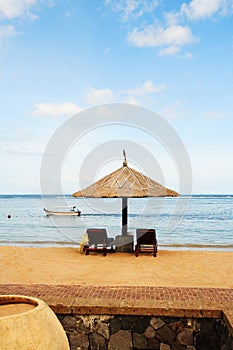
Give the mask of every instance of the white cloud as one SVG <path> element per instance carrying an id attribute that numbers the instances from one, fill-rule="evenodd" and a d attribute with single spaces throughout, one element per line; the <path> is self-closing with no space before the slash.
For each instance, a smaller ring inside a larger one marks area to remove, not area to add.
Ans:
<path id="1" fill-rule="evenodd" d="M 36 104 L 33 113 L 34 114 L 38 116 L 54 117 L 65 116 L 70 116 L 75 114 L 81 111 L 81 108 L 77 105 L 73 103 L 69 102 L 57 104 L 51 103 L 46 103 Z"/>
<path id="2" fill-rule="evenodd" d="M 13 25 L 3 25 L 5 26 L 0 26 L 0 40 L 6 38 L 8 38 L 14 36 L 18 34 L 15 29 Z"/>
<path id="3" fill-rule="evenodd" d="M 196 20 L 202 18 L 206 18 L 210 17 L 217 12 L 222 11 L 226 12 L 225 11 L 227 7 L 228 0 L 192 0 L 189 4 L 185 3 L 184 2 L 181 6 L 180 13 L 181 14 L 185 15 L 188 19 L 192 20 Z"/>
<path id="4" fill-rule="evenodd" d="M 31 16 L 29 13 L 29 9 L 35 5 L 37 4 L 38 0 L 0 0 L 0 18 L 5 18 L 12 19 L 26 14 Z"/>
<path id="5" fill-rule="evenodd" d="M 220 118 L 224 118 L 224 116 L 225 116 L 223 112 L 211 111 L 209 112 L 207 112 L 206 115 L 208 118 L 218 118 L 216 119 Z"/>
<path id="6" fill-rule="evenodd" d="M 0 51 L 2 51 L 5 47 L 8 41 L 8 39 L 19 34 L 15 29 L 13 25 L 3 25 L 5 26 L 0 26 Z"/>
<path id="7" fill-rule="evenodd" d="M 169 46 L 165 48 L 160 50 L 160 52 L 159 52 L 161 56 L 167 56 L 171 55 L 171 56 L 176 54 L 180 50 L 179 46 L 172 45 L 170 46 Z"/>
<path id="8" fill-rule="evenodd" d="M 88 92 L 86 94 L 85 100 L 91 105 L 96 105 L 101 104 L 108 103 L 112 102 L 115 98 L 113 92 L 109 89 L 98 89 L 90 88 Z"/>
<path id="9" fill-rule="evenodd" d="M 188 52 L 185 54 L 185 57 L 190 60 L 193 59 L 193 54 Z"/>
<path id="10" fill-rule="evenodd" d="M 144 18 L 144 27 L 140 28 L 136 27 L 128 32 L 127 41 L 132 45 L 140 48 L 145 47 L 156 47 L 160 48 L 160 56 L 170 55 L 174 55 L 180 51 L 183 46 L 194 43 L 196 40 L 189 25 L 186 24 L 186 22 L 210 17 L 214 15 L 223 16 L 233 13 L 233 0 L 189 0 L 184 1 L 178 9 L 167 13 L 163 13 L 163 19 L 166 24 L 164 25 L 153 24 L 149 25 L 148 16 Z M 153 13 L 154 19 L 156 21 L 154 11 L 160 4 L 160 0 L 105 0 L 105 5 L 107 6 L 113 11 L 120 13 L 123 20 L 127 21 L 131 19 L 136 19 L 144 14 Z M 192 58 L 189 54 L 185 57 L 188 59 Z"/>
<path id="11" fill-rule="evenodd" d="M 184 115 L 181 114 L 183 114 L 180 110 L 180 104 L 181 106 L 180 100 L 177 99 L 173 104 L 165 107 L 162 113 L 162 116 L 167 119 L 175 119 Z"/>
<path id="12" fill-rule="evenodd" d="M 165 29 L 160 26 L 149 25 L 143 30 L 139 31 L 138 28 L 134 28 L 132 32 L 128 34 L 128 39 L 127 37 L 128 42 L 135 46 L 140 47 L 164 47 L 163 54 L 166 54 L 165 49 L 167 49 L 167 53 L 169 54 L 178 52 L 181 46 L 193 43 L 195 39 L 190 28 L 188 26 L 174 25 L 169 26 Z"/>
<path id="13" fill-rule="evenodd" d="M 105 5 L 110 7 L 113 11 L 121 13 L 122 19 L 123 21 L 127 21 L 131 18 L 137 18 L 142 16 L 146 13 L 150 13 L 154 11 L 154 9 L 158 6 L 159 2 L 158 0 L 105 0 Z"/>
<path id="14" fill-rule="evenodd" d="M 131 95 L 129 96 L 122 102 L 135 105 L 140 105 L 140 102 L 133 96 Z"/>
<path id="15" fill-rule="evenodd" d="M 148 80 L 140 87 L 135 88 L 131 89 L 129 89 L 123 92 L 133 95 L 146 95 L 150 93 L 156 93 L 165 89 L 166 89 L 166 86 L 164 85 L 155 86 L 152 81 Z"/>

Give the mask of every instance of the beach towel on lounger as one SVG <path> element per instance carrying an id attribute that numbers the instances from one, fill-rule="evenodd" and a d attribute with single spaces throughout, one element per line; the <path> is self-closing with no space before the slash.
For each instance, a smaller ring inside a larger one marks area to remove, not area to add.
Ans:
<path id="1" fill-rule="evenodd" d="M 84 253 L 84 246 L 88 244 L 88 237 L 87 233 L 84 233 L 82 239 L 80 243 L 79 250 L 80 253 Z"/>

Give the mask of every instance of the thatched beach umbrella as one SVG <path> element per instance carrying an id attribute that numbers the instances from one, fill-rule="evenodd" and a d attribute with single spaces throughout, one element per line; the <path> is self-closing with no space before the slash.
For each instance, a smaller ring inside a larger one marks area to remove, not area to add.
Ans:
<path id="1" fill-rule="evenodd" d="M 178 193 L 163 186 L 146 176 L 132 168 L 128 167 L 125 153 L 123 150 L 124 158 L 123 166 L 84 189 L 76 192 L 73 195 L 73 197 L 100 198 L 122 198 L 122 236 L 127 236 L 127 227 L 128 205 L 128 198 L 157 197 L 164 197 L 168 196 L 173 197 L 177 197 Z"/>

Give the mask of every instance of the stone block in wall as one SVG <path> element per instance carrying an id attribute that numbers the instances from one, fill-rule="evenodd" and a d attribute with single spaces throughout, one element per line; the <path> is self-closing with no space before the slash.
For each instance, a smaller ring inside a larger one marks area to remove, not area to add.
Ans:
<path id="1" fill-rule="evenodd" d="M 155 337 L 161 341 L 162 342 L 166 344 L 167 344 L 171 345 L 173 342 L 176 336 L 176 333 L 165 324 L 163 327 L 158 329 L 155 333 Z"/>
<path id="2" fill-rule="evenodd" d="M 108 347 L 108 350 L 132 350 L 133 348 L 132 338 L 131 331 L 124 330 L 120 330 L 117 332 L 110 336 Z"/>
<path id="3" fill-rule="evenodd" d="M 207 319 L 203 318 L 198 321 L 199 325 L 199 329 L 201 334 L 205 334 L 208 337 L 215 333 L 216 320 Z"/>
<path id="4" fill-rule="evenodd" d="M 150 318 L 148 317 L 136 317 L 136 321 L 132 329 L 133 331 L 133 332 L 142 334 L 143 333 L 144 333 L 148 326 L 150 321 Z"/>
<path id="5" fill-rule="evenodd" d="M 228 345 L 224 344 L 222 345 L 220 350 L 228 350 L 227 347 L 227 346 Z"/>
<path id="6" fill-rule="evenodd" d="M 184 345 L 182 345 L 177 343 L 173 343 L 171 347 L 171 350 L 187 350 L 186 346 Z"/>
<path id="7" fill-rule="evenodd" d="M 177 339 L 180 343 L 181 344 L 186 346 L 189 345 L 194 345 L 194 337 L 193 330 L 189 328 L 184 328 L 178 333 L 177 338 Z"/>
<path id="8" fill-rule="evenodd" d="M 80 333 L 75 332 L 68 334 L 68 338 L 70 343 L 70 350 L 78 350 L 76 349 L 84 350 L 88 350 L 89 348 L 89 340 L 87 334 L 83 333 Z"/>
<path id="9" fill-rule="evenodd" d="M 71 331 L 75 331 L 76 329 L 77 322 L 75 316 L 65 316 L 61 321 L 62 325 L 65 330 Z"/>
<path id="10" fill-rule="evenodd" d="M 144 334 L 144 335 L 147 339 L 151 339 L 154 338 L 155 334 L 155 331 L 153 327 L 149 326 L 148 326 L 145 331 Z"/>
<path id="11" fill-rule="evenodd" d="M 227 350 L 229 350 L 233 349 L 233 336 L 230 336 L 227 340 L 226 345 L 227 343 Z"/>
<path id="12" fill-rule="evenodd" d="M 118 316 L 116 316 L 111 320 L 110 325 L 110 333 L 113 334 L 117 332 L 121 329 L 121 322 Z"/>
<path id="13" fill-rule="evenodd" d="M 121 329 L 126 330 L 131 330 L 133 327 L 136 321 L 136 318 L 133 316 L 122 316 L 124 317 L 119 317 L 119 319 L 121 323 Z"/>
<path id="14" fill-rule="evenodd" d="M 174 350 L 233 350 L 233 339 L 226 324 L 223 320 L 206 318 L 198 319 L 192 319 L 169 317 L 153 317 L 129 315 L 75 315 L 72 314 L 68 315 L 57 315 L 66 332 L 70 343 L 70 350 L 131 350 L 135 349 Z"/>
<path id="15" fill-rule="evenodd" d="M 162 319 L 158 318 L 153 318 L 155 317 L 151 318 L 150 323 L 151 326 L 156 330 L 164 326 L 165 324 L 165 323 Z"/>
<path id="16" fill-rule="evenodd" d="M 214 327 L 211 334 L 209 331 L 206 333 L 205 334 L 203 328 L 200 329 L 202 330 L 195 335 L 196 341 L 196 347 L 197 349 L 206 350 L 219 350 L 220 348 L 220 342 L 216 333 L 215 332 Z M 208 325 L 206 323 L 204 328 L 207 329 Z"/>
<path id="17" fill-rule="evenodd" d="M 84 332 L 88 334 L 89 333 L 93 330 L 91 330 L 92 327 L 85 322 L 83 318 L 84 317 L 77 317 L 76 324 L 76 328 L 78 332 Z"/>
<path id="18" fill-rule="evenodd" d="M 179 332 L 179 330 L 184 328 L 185 326 L 184 322 L 180 320 L 180 321 L 169 322 L 168 325 L 171 329 L 177 333 Z"/>
<path id="19" fill-rule="evenodd" d="M 133 333 L 133 348 L 136 349 L 146 349 L 148 348 L 147 341 L 143 334 L 137 333 Z"/>
<path id="20" fill-rule="evenodd" d="M 109 325 L 105 323 L 101 322 L 99 322 L 95 328 L 95 332 L 96 332 L 101 335 L 106 339 L 109 339 L 110 334 L 109 333 Z"/>
<path id="21" fill-rule="evenodd" d="M 161 343 L 160 346 L 160 348 L 158 349 L 163 350 L 171 350 L 171 349 L 170 345 L 163 343 Z"/>
<path id="22" fill-rule="evenodd" d="M 147 339 L 147 347 L 148 349 L 159 350 L 160 348 L 160 343 L 158 339 L 154 338 L 152 339 Z"/>
<path id="23" fill-rule="evenodd" d="M 107 342 L 105 338 L 99 334 L 97 333 L 93 333 L 89 334 L 89 344 L 91 349 L 94 350 L 107 350 Z"/>

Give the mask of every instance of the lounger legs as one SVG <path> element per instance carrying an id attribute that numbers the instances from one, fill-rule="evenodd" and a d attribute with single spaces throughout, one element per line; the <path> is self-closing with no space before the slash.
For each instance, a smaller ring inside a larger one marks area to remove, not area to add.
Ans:
<path id="1" fill-rule="evenodd" d="M 94 252 L 95 251 L 99 252 L 100 250 L 101 249 L 92 248 L 88 248 L 88 246 L 85 250 L 85 255 L 89 255 L 90 252 Z M 105 246 L 102 250 L 103 256 L 106 256 L 107 254 L 107 249 Z"/>
<path id="2" fill-rule="evenodd" d="M 140 246 L 139 248 L 137 244 L 135 247 L 135 257 L 138 257 L 139 256 L 140 248 Z M 153 246 L 153 257 L 156 257 L 157 255 L 157 247 L 155 246 Z"/>

